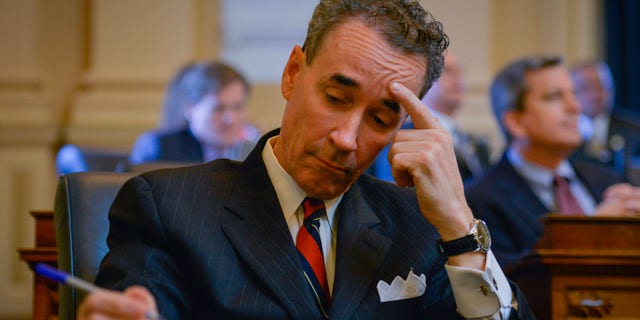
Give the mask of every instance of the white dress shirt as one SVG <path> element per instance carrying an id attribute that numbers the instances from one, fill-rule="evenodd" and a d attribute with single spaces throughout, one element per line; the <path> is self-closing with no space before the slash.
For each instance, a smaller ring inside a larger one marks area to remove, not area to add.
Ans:
<path id="1" fill-rule="evenodd" d="M 452 287 L 459 313 L 467 318 L 507 319 L 511 309 L 513 295 L 508 282 L 491 251 L 487 255 L 485 271 L 461 267 L 445 265 L 446 270 Z M 272 145 L 276 137 L 271 137 L 262 152 L 262 157 L 271 181 L 275 190 L 294 243 L 303 220 L 302 202 L 307 195 L 295 182 L 291 176 L 281 167 L 273 152 Z M 331 292 L 332 292 L 335 275 L 336 240 L 336 225 L 335 212 L 342 198 L 341 194 L 338 198 L 324 201 L 327 213 L 320 221 L 320 234 L 325 262 L 325 267 L 328 284 Z"/>
<path id="2" fill-rule="evenodd" d="M 517 172 L 525 179 L 532 190 L 549 210 L 556 211 L 555 194 L 553 184 L 553 176 L 557 175 L 568 179 L 571 192 L 573 194 L 585 215 L 590 216 L 594 215 L 596 206 L 595 201 L 584 184 L 578 178 L 570 163 L 566 160 L 562 161 L 555 170 L 551 170 L 525 160 L 516 150 L 510 149 L 507 152 L 507 158 Z"/>

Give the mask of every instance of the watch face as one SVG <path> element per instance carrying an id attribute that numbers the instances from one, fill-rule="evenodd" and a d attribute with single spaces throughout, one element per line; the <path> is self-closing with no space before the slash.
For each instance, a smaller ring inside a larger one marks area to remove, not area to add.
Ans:
<path id="1" fill-rule="evenodd" d="M 478 219 L 477 221 L 476 228 L 476 240 L 481 250 L 485 252 L 489 250 L 491 246 L 491 239 L 489 231 L 484 221 Z"/>

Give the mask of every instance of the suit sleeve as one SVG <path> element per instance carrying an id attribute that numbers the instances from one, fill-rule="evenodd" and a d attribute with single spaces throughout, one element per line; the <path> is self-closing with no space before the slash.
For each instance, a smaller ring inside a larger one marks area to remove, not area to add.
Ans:
<path id="1" fill-rule="evenodd" d="M 182 267 L 176 260 L 176 250 L 171 245 L 163 228 L 161 218 L 158 213 L 152 192 L 147 181 L 140 177 L 135 177 L 127 182 L 119 192 L 112 206 L 109 214 L 110 226 L 107 241 L 109 249 L 101 264 L 95 283 L 108 289 L 123 290 L 132 285 L 141 285 L 149 289 L 154 296 L 160 313 L 172 320 L 189 314 L 187 301 L 191 301 L 188 295 L 193 292 L 186 283 Z"/>

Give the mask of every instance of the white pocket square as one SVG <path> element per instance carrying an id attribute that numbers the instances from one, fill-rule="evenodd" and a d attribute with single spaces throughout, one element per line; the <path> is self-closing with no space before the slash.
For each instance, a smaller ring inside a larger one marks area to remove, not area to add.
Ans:
<path id="1" fill-rule="evenodd" d="M 396 276 L 390 285 L 381 280 L 378 282 L 377 287 L 381 302 L 386 302 L 407 299 L 418 297 L 424 294 L 426 287 L 426 277 L 423 273 L 419 276 L 413 273 L 413 269 L 409 271 L 406 281 L 399 276 Z"/>

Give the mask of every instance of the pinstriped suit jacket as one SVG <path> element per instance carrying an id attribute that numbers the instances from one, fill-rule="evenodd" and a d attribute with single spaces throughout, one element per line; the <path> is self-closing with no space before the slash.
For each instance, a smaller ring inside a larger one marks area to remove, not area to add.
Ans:
<path id="1" fill-rule="evenodd" d="M 109 251 L 102 263 L 96 283 L 109 288 L 122 289 L 135 283 L 148 287 L 156 298 L 160 312 L 169 319 L 320 319 L 320 314 L 302 273 L 298 255 L 261 157 L 261 152 L 267 139 L 278 132 L 274 131 L 266 135 L 244 162 L 220 160 L 197 166 L 153 171 L 134 178 L 123 186 L 110 211 Z M 330 319 L 377 318 L 404 319 L 418 317 L 436 319 L 457 319 L 455 304 L 447 277 L 434 245 L 439 234 L 419 213 L 414 191 L 400 188 L 364 175 L 346 192 L 338 209 L 336 272 Z M 410 270 L 427 276 L 427 291 L 422 297 L 394 302 L 380 303 L 376 285 L 380 279 L 390 283 L 397 274 L 405 278 Z M 521 304 L 520 313 L 529 318 L 527 304 Z"/>

